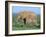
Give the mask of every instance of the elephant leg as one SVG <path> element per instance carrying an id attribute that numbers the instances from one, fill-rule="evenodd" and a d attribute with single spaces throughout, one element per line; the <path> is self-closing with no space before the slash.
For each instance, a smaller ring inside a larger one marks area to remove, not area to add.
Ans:
<path id="1" fill-rule="evenodd" d="M 26 18 L 22 19 L 24 20 L 24 24 L 26 24 Z"/>

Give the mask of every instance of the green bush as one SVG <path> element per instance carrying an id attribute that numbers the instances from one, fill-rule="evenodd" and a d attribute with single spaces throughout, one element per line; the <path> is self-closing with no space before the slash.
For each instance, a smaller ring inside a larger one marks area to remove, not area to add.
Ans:
<path id="1" fill-rule="evenodd" d="M 16 17 L 18 16 L 12 16 L 12 30 L 27 30 L 36 29 L 40 29 L 40 16 L 38 14 L 37 19 L 37 23 L 38 25 L 26 24 L 25 24 L 22 22 L 17 22 Z"/>

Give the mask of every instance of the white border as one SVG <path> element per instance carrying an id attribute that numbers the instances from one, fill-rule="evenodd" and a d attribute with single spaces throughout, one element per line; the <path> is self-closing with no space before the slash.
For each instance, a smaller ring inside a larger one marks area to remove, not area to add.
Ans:
<path id="1" fill-rule="evenodd" d="M 19 4 L 15 3 L 17 4 L 11 3 L 9 5 L 8 11 L 9 9 L 9 34 L 19 34 L 23 33 L 21 34 L 28 33 L 36 33 L 43 32 L 43 5 L 39 5 L 33 4 Z M 31 7 L 40 7 L 41 9 L 41 28 L 38 30 L 22 30 L 16 31 L 12 31 L 12 6 L 24 6 L 28 7 L 26 6 Z"/>

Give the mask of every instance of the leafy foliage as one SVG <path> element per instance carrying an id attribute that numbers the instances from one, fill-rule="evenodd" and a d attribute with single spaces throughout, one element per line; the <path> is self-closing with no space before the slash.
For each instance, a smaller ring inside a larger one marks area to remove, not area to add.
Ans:
<path id="1" fill-rule="evenodd" d="M 22 22 L 18 22 L 16 17 L 18 16 L 12 16 L 12 30 L 27 30 L 36 29 L 40 29 L 40 15 L 37 15 L 37 22 L 36 22 L 38 25 L 26 24 L 25 24 Z"/>

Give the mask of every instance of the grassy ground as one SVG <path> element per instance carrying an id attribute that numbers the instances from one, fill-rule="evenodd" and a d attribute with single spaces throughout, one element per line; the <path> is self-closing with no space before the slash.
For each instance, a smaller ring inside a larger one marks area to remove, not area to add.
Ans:
<path id="1" fill-rule="evenodd" d="M 37 22 L 38 26 L 36 25 L 29 24 L 25 24 L 22 22 L 17 22 L 16 17 L 17 16 L 12 16 L 12 21 L 13 19 L 12 24 L 12 29 L 15 30 L 27 30 L 36 29 L 40 29 L 40 16 L 37 16 Z"/>

